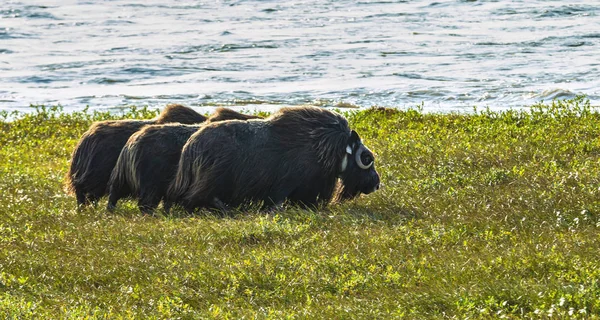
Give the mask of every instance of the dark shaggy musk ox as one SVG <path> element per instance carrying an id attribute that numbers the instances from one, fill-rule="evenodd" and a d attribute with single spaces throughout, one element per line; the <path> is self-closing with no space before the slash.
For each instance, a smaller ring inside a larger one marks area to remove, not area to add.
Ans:
<path id="1" fill-rule="evenodd" d="M 88 205 L 90 202 L 94 203 L 107 193 L 107 186 L 112 170 L 116 163 L 121 150 L 131 135 L 146 125 L 153 124 L 161 124 L 173 122 L 178 122 L 188 124 L 205 122 L 207 118 L 191 109 L 180 104 L 169 104 L 157 118 L 149 120 L 113 120 L 96 122 L 83 134 L 72 155 L 71 163 L 67 178 L 67 190 L 76 195 L 78 206 Z"/>
<path id="2" fill-rule="evenodd" d="M 107 209 L 113 211 L 119 199 L 130 196 L 138 199 L 138 206 L 142 213 L 151 214 L 166 194 L 167 188 L 174 178 L 183 146 L 191 135 L 200 129 L 202 125 L 166 124 L 146 126 L 131 136 L 123 148 L 111 175 L 109 183 L 109 198 Z M 213 115 L 206 122 L 214 122 L 237 119 L 241 120 L 256 119 L 260 117 L 243 114 L 230 109 L 218 108 Z M 171 206 L 168 201 L 163 201 L 164 208 L 167 213 Z"/>
<path id="3" fill-rule="evenodd" d="M 339 114 L 321 108 L 311 107 L 282 108 L 265 120 L 231 121 L 208 124 L 192 135 L 184 147 L 180 159 L 176 176 L 168 191 L 169 200 L 180 204 L 189 212 L 202 207 L 225 209 L 229 206 L 236 207 L 250 202 L 263 203 L 266 208 L 275 208 L 286 200 L 305 207 L 313 207 L 328 203 L 332 198 L 339 176 L 342 182 L 352 184 L 340 191 L 345 194 L 339 198 L 351 198 L 361 192 L 368 193 L 378 189 L 380 181 L 373 164 L 373 155 L 361 142 L 358 134 L 349 128 L 347 120 Z"/>

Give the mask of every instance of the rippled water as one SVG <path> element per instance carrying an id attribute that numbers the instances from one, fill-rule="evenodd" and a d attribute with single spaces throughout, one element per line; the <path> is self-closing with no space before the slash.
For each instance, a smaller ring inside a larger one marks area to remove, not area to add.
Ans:
<path id="1" fill-rule="evenodd" d="M 538 101 L 584 94 L 596 105 L 600 100 L 600 1 L 340 1 L 255 1 L 113 0 L 97 1 L 49 0 L 4 1 L 0 7 L 0 109 L 26 110 L 29 104 L 61 104 L 68 110 L 117 107 L 131 104 L 157 106 L 170 102 L 179 102 L 194 106 L 208 106 L 216 104 L 246 104 L 249 108 L 310 103 L 333 105 L 343 102 L 364 106 L 379 105 L 406 108 L 422 104 L 426 111 L 470 110 L 474 106 L 496 109 L 522 106 Z"/>

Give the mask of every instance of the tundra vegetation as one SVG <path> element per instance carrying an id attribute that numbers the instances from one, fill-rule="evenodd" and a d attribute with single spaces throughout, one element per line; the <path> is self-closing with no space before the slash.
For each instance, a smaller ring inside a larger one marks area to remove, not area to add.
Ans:
<path id="1" fill-rule="evenodd" d="M 105 212 L 105 198 L 97 206 L 77 211 L 75 199 L 63 190 L 68 160 L 80 136 L 93 121 L 122 118 L 153 118 L 158 112 L 139 107 L 117 114 L 88 111 L 65 113 L 58 107 L 37 107 L 31 114 L 1 113 L 0 122 L 0 318 L 270 318 L 523 318 L 599 318 L 600 304 L 600 113 L 583 98 L 531 106 L 523 110 L 502 111 L 476 110 L 468 114 L 423 113 L 419 108 L 402 111 L 375 108 L 346 113 L 351 126 L 376 155 L 383 188 L 374 193 L 318 211 L 289 208 L 274 214 L 239 212 L 224 216 L 205 210 L 191 217 L 180 211 L 170 216 L 141 215 L 133 201 L 126 201 L 113 213 Z"/>

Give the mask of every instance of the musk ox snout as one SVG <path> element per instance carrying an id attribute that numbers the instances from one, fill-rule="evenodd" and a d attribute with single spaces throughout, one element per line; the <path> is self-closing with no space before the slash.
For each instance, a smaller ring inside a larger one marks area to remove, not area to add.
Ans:
<path id="1" fill-rule="evenodd" d="M 380 188 L 380 178 L 378 173 L 373 169 L 374 170 L 368 170 L 370 171 L 366 174 L 368 175 L 366 183 L 364 184 L 364 188 L 361 189 L 361 192 L 365 194 L 369 194 L 376 191 Z"/>
<path id="2" fill-rule="evenodd" d="M 375 161 L 373 153 L 365 146 L 361 142 L 356 153 L 355 160 L 356 164 L 361 171 L 357 174 L 360 176 L 359 180 L 362 180 L 361 192 L 365 194 L 369 194 L 379 189 L 380 185 L 380 178 L 377 172 L 374 167 L 374 161 Z"/>
<path id="3" fill-rule="evenodd" d="M 355 175 L 354 179 L 356 182 L 356 189 L 361 193 L 365 194 L 369 194 L 376 191 L 380 188 L 380 177 L 374 166 L 372 162 L 371 165 L 367 170 L 362 168 L 357 165 L 353 173 Z M 349 178 L 345 181 L 350 180 Z"/>

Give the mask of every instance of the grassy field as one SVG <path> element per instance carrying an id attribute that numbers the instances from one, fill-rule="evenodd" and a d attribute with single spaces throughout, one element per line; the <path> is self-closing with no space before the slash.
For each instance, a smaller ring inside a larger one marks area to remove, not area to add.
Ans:
<path id="1" fill-rule="evenodd" d="M 206 211 L 192 217 L 181 214 L 164 217 L 141 216 L 133 202 L 124 202 L 115 214 L 106 213 L 103 200 L 97 208 L 76 212 L 74 198 L 64 193 L 63 182 L 71 152 L 80 136 L 94 120 L 125 117 L 146 118 L 155 116 L 154 110 L 132 109 L 122 115 L 85 112 L 65 114 L 58 108 L 40 108 L 29 114 L 0 113 L 0 318 L 271 318 L 600 318 L 600 114 L 582 98 L 535 106 L 523 111 L 475 111 L 470 114 L 428 114 L 415 110 L 371 109 L 347 114 L 352 126 L 377 155 L 376 166 L 382 178 L 383 189 L 353 201 L 316 212 L 290 208 L 273 216 L 255 211 L 224 217 Z"/>

